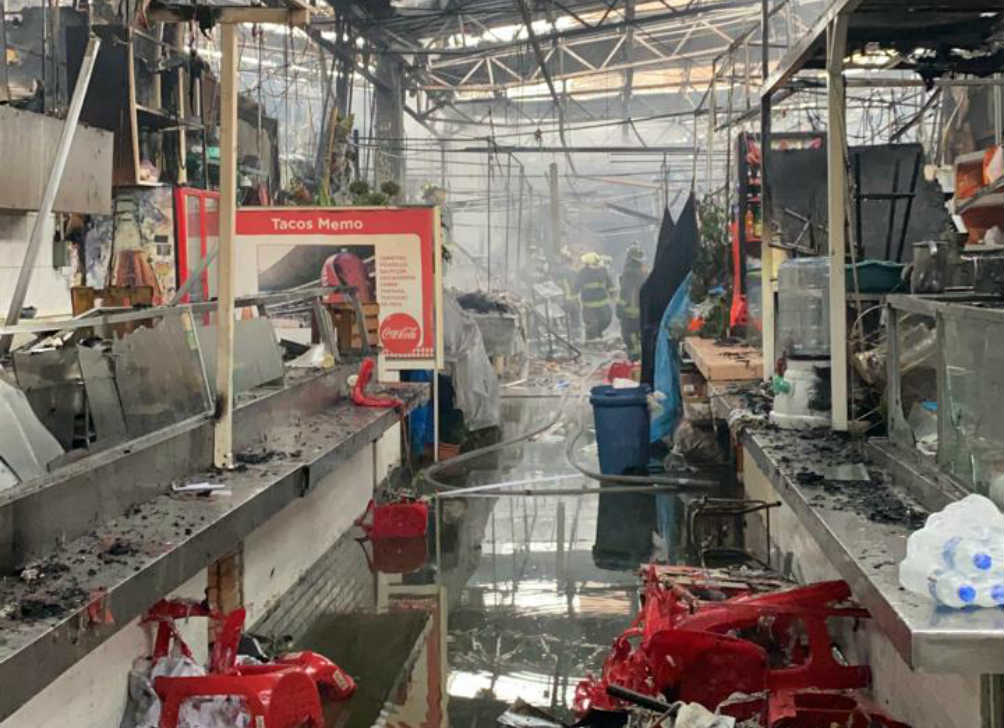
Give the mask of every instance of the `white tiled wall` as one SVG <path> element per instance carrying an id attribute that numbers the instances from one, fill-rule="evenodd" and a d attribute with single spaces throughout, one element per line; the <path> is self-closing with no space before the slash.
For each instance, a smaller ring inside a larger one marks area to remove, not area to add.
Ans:
<path id="1" fill-rule="evenodd" d="M 44 231 L 43 242 L 38 252 L 24 305 L 36 307 L 39 316 L 63 315 L 71 313 L 69 270 L 54 269 L 52 265 L 52 252 L 53 222 L 51 217 Z M 6 315 L 36 217 L 36 213 L 0 213 L 0 317 Z"/>

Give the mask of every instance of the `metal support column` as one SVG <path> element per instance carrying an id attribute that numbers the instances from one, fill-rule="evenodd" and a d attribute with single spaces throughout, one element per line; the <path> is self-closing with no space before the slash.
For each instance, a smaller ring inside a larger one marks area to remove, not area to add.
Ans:
<path id="1" fill-rule="evenodd" d="M 6 16 L 6 0 L 0 0 L 0 101 L 6 102 L 10 100 L 9 73 L 7 55 L 7 38 L 5 18 Z"/>
<path id="2" fill-rule="evenodd" d="M 717 76 L 717 59 L 713 59 L 712 64 L 711 73 L 712 75 L 709 88 L 708 130 L 706 143 L 707 153 L 707 160 L 706 181 L 709 193 L 714 191 L 713 178 L 713 167 L 714 137 L 716 122 L 717 98 L 716 78 Z"/>
<path id="3" fill-rule="evenodd" d="M 503 289 L 508 289 L 510 282 L 510 210 L 512 205 L 511 180 L 512 156 L 511 152 L 508 156 L 506 171 L 505 204 L 505 227 L 504 250 L 503 283 Z"/>
<path id="4" fill-rule="evenodd" d="M 396 182 L 404 190 L 405 178 L 404 139 L 404 112 L 403 71 L 399 62 L 392 55 L 381 55 L 377 64 L 376 77 L 382 84 L 374 84 L 374 122 L 373 135 L 379 140 L 374 151 L 375 188 L 388 181 Z"/>
<path id="5" fill-rule="evenodd" d="M 832 425 L 834 430 L 846 431 L 848 427 L 847 317 L 845 277 L 847 177 L 845 161 L 847 149 L 845 87 L 842 73 L 847 44 L 848 17 L 838 14 L 827 29 L 827 99 L 828 105 L 827 156 L 828 225 L 830 345 L 831 349 L 831 373 Z"/>
<path id="6" fill-rule="evenodd" d="M 525 179 L 525 170 L 521 165 L 519 180 L 519 195 L 517 209 L 516 231 L 515 252 L 515 269 L 517 278 L 520 274 L 520 262 L 523 233 L 523 203 Z"/>
<path id="7" fill-rule="evenodd" d="M 561 247 L 561 224 L 558 170 L 557 163 L 552 162 L 549 167 L 550 205 L 550 209 L 551 255 L 557 254 Z"/>
<path id="8" fill-rule="evenodd" d="M 486 170 L 486 216 L 487 220 L 486 231 L 486 265 L 488 282 L 487 287 L 488 291 L 492 291 L 492 199 L 493 187 L 492 183 L 493 169 L 491 149 L 489 148 L 486 159 L 487 163 Z"/>
<path id="9" fill-rule="evenodd" d="M 761 291 L 763 370 L 763 380 L 769 381 L 774 371 L 774 363 L 776 358 L 775 345 L 775 307 L 774 302 L 775 258 L 780 258 L 780 252 L 772 247 L 773 229 L 771 222 L 768 194 L 768 174 L 771 145 L 771 125 L 772 95 L 768 93 L 761 96 L 760 122 L 761 132 L 760 136 L 761 158 L 760 191 L 762 228 L 761 241 Z M 769 0 L 761 0 L 761 78 L 766 80 L 769 75 L 769 18 Z"/>
<path id="10" fill-rule="evenodd" d="M 77 125 L 101 43 L 98 37 L 91 35 L 83 57 L 71 101 L 56 149 L 54 161 L 46 185 L 42 201 L 33 225 L 29 241 L 11 299 L 5 324 L 11 326 L 18 323 L 36 259 L 43 242 L 46 224 L 51 215 L 71 148 Z M 0 338 L 0 356 L 9 351 L 14 335 L 8 334 Z"/>
<path id="11" fill-rule="evenodd" d="M 214 464 L 221 469 L 233 468 L 233 401 L 235 245 L 234 240 L 236 217 L 236 195 L 238 74 L 237 31 L 233 24 L 224 22 L 221 27 L 220 177 L 218 260 L 217 367 L 215 374 L 217 401 L 216 409 L 217 419 L 214 430 Z"/>
<path id="12" fill-rule="evenodd" d="M 440 187 L 444 190 L 444 194 L 447 187 L 447 172 L 446 149 L 445 141 L 440 143 Z"/>

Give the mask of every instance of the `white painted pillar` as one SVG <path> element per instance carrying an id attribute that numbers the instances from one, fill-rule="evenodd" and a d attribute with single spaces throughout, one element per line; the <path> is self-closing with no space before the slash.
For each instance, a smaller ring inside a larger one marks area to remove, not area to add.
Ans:
<path id="1" fill-rule="evenodd" d="M 233 464 L 233 381 L 235 266 L 234 242 L 236 217 L 237 113 L 237 57 L 236 26 L 231 23 L 222 23 L 221 33 L 220 187 L 218 261 L 217 357 L 216 390 L 219 403 L 217 410 L 219 415 L 214 432 L 214 463 L 219 468 L 231 468 Z"/>
<path id="2" fill-rule="evenodd" d="M 845 276 L 847 175 L 845 163 L 847 144 L 845 118 L 845 83 L 842 74 L 844 57 L 846 52 L 848 20 L 846 15 L 838 15 L 827 28 L 827 92 L 828 110 L 827 155 L 829 289 L 829 312 L 830 324 L 832 425 L 834 430 L 844 431 L 848 430 L 848 404 L 846 298 Z"/>

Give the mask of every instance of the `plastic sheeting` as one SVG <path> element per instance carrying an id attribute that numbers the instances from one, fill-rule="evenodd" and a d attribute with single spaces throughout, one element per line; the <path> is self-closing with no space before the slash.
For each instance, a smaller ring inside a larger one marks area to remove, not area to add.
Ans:
<path id="1" fill-rule="evenodd" d="M 142 658 L 135 663 L 129 675 L 128 704 L 119 728 L 159 728 L 162 703 L 153 686 L 157 677 L 196 677 L 206 675 L 206 670 L 188 657 L 164 657 L 151 664 L 149 659 Z M 183 701 L 180 707 L 177 724 L 179 728 L 251 728 L 251 716 L 243 706 L 242 698 L 235 696 L 192 697 Z"/>
<path id="2" fill-rule="evenodd" d="M 500 425 L 500 407 L 498 379 L 486 352 L 480 328 L 472 316 L 465 312 L 454 294 L 446 293 L 444 297 L 444 347 L 446 360 L 452 375 L 456 397 L 456 406 L 464 413 L 464 423 L 469 432 Z"/>
<path id="3" fill-rule="evenodd" d="M 657 330 L 663 313 L 685 276 L 691 271 L 697 251 L 699 234 L 697 223 L 696 202 L 693 193 L 688 198 L 675 225 L 666 220 L 660 233 L 659 244 L 651 272 L 642 287 L 640 297 L 642 337 L 642 382 L 654 385 L 654 359 Z"/>
<path id="4" fill-rule="evenodd" d="M 650 442 L 657 442 L 673 435 L 682 411 L 682 397 L 679 378 L 680 370 L 680 358 L 677 344 L 685 334 L 689 322 L 691 305 L 690 292 L 693 275 L 689 272 L 679 286 L 664 311 L 657 335 L 653 384 L 655 391 L 663 393 L 662 409 L 652 420 L 650 431 Z"/>

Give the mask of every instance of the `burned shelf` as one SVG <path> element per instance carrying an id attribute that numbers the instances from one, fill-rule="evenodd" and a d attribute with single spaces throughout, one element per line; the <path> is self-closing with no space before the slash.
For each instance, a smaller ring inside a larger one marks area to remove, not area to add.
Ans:
<path id="1" fill-rule="evenodd" d="M 903 590 L 898 583 L 898 565 L 905 555 L 907 536 L 921 524 L 928 511 L 942 508 L 952 498 L 952 494 L 937 495 L 938 488 L 921 491 L 908 479 L 900 478 L 874 448 L 838 435 L 767 429 L 748 429 L 742 437 L 743 446 L 843 579 L 851 586 L 855 599 L 871 612 L 872 618 L 910 668 L 928 673 L 993 674 L 1004 672 L 1004 613 L 997 609 L 955 610 L 938 607 L 931 599 Z M 842 463 L 865 463 L 870 480 L 860 483 L 829 482 L 825 475 L 829 466 Z"/>
<path id="2" fill-rule="evenodd" d="M 91 499 L 112 501 L 125 506 L 121 514 L 105 516 L 57 548 L 34 554 L 30 575 L 6 579 L 0 587 L 0 679 L 6 687 L 0 694 L 0 721 L 7 717 L 73 665 L 105 642 L 162 596 L 179 587 L 292 502 L 314 488 L 338 488 L 338 483 L 323 478 L 378 438 L 400 419 L 394 410 L 357 407 L 338 394 L 348 372 L 347 368 L 307 378 L 282 397 L 280 392 L 245 406 L 237 415 L 239 453 L 251 453 L 237 470 L 222 473 L 194 460 L 180 479 L 186 482 L 208 481 L 225 485 L 227 491 L 209 498 L 181 499 L 170 496 L 170 481 L 132 483 L 145 495 L 141 501 L 127 503 L 101 491 L 103 481 L 78 472 L 83 461 L 72 466 L 80 487 Z M 128 472 L 142 481 L 143 462 L 165 457 L 175 446 L 150 440 L 115 452 L 119 475 Z M 394 385 L 392 395 L 405 400 L 408 410 L 428 398 L 425 386 Z M 297 414 L 299 401 L 317 401 L 315 409 Z M 196 422 L 195 434 L 182 435 L 184 442 L 201 439 Z"/>

